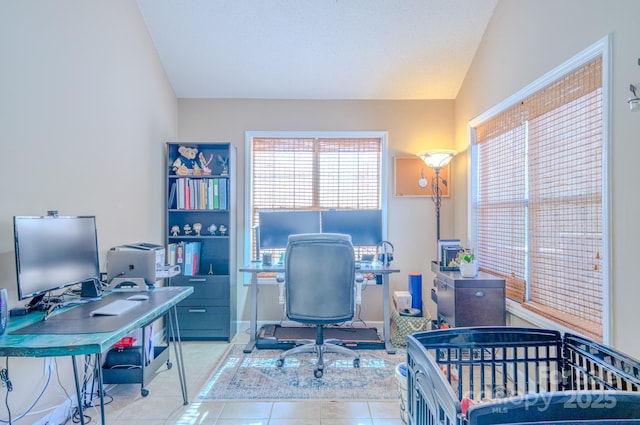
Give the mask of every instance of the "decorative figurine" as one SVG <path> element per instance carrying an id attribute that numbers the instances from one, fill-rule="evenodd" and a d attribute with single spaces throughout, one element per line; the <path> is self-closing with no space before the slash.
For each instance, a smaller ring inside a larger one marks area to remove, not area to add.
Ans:
<path id="1" fill-rule="evenodd" d="M 216 235 L 217 227 L 215 224 L 211 224 L 207 229 L 211 235 Z"/>
<path id="2" fill-rule="evenodd" d="M 228 159 L 230 158 L 224 158 L 220 155 L 218 155 L 217 160 L 218 158 L 218 162 L 222 165 L 222 170 L 220 174 L 222 176 L 228 176 L 228 171 L 229 173 L 228 166 Z"/>
<path id="3" fill-rule="evenodd" d="M 172 167 L 175 174 L 180 176 L 193 175 L 198 175 L 202 173 L 200 166 L 196 160 L 196 157 L 199 149 L 196 147 L 182 145 L 178 147 L 179 157 L 173 162 Z"/>
<path id="4" fill-rule="evenodd" d="M 194 223 L 192 227 L 196 234 L 196 236 L 200 236 L 200 233 L 202 228 L 202 224 L 200 223 Z"/>
<path id="5" fill-rule="evenodd" d="M 198 156 L 198 157 L 202 171 L 202 174 L 207 175 L 211 175 L 212 171 L 208 166 L 210 162 L 211 162 L 213 158 L 213 154 L 210 154 L 209 159 L 205 161 L 205 157 L 201 151 Z"/>
<path id="6" fill-rule="evenodd" d="M 171 228 L 171 235 L 174 236 L 178 236 L 180 232 L 180 227 L 177 225 L 173 225 Z"/>
<path id="7" fill-rule="evenodd" d="M 185 224 L 183 227 L 184 232 L 185 230 L 185 235 L 190 235 L 192 231 L 192 229 L 190 225 L 189 224 Z"/>
<path id="8" fill-rule="evenodd" d="M 220 235 L 222 236 L 226 236 L 227 228 L 224 224 L 221 224 L 219 227 Z"/>

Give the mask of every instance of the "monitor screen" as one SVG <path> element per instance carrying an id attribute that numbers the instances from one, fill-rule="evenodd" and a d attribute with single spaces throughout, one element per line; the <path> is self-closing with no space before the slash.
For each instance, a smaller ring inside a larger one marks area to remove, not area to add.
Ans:
<path id="1" fill-rule="evenodd" d="M 259 214 L 259 244 L 260 248 L 284 248 L 287 246 L 288 236 L 292 234 L 313 233 L 320 233 L 320 211 L 261 211 Z"/>
<path id="2" fill-rule="evenodd" d="M 351 235 L 353 246 L 375 246 L 383 240 L 382 227 L 382 210 L 328 210 L 321 213 L 322 229 L 322 233 L 339 233 Z"/>
<path id="3" fill-rule="evenodd" d="M 91 280 L 98 280 L 100 276 L 96 225 L 95 216 L 74 217 L 54 216 L 14 216 L 15 252 L 19 300 L 41 296 L 50 291 Z"/>

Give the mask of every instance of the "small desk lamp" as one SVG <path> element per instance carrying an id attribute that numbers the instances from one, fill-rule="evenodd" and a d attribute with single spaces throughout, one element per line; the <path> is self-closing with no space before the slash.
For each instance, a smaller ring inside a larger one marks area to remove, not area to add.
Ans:
<path id="1" fill-rule="evenodd" d="M 437 241 L 440 241 L 440 208 L 441 202 L 440 179 L 445 187 L 449 184 L 447 181 L 439 176 L 441 168 L 446 167 L 457 152 L 453 150 L 438 149 L 440 150 L 433 150 L 420 152 L 416 154 L 419 157 L 424 161 L 427 166 L 435 171 L 435 175 L 432 179 L 431 185 L 434 196 L 434 200 L 436 211 L 437 226 L 436 231 Z M 422 187 L 426 186 L 426 180 L 421 179 L 420 184 Z"/>

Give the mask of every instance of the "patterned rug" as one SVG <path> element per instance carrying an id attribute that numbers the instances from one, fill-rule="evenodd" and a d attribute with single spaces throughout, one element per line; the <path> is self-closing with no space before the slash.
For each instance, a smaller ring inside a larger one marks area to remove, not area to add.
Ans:
<path id="1" fill-rule="evenodd" d="M 356 369 L 353 365 L 353 359 L 340 354 L 329 353 L 325 355 L 325 365 L 323 378 L 316 379 L 313 373 L 316 361 L 315 354 L 301 354 L 287 358 L 283 367 L 277 367 L 276 362 L 282 350 L 256 349 L 251 353 L 243 353 L 244 345 L 233 344 L 197 397 L 198 400 L 371 400 L 398 400 L 395 372 L 396 365 L 406 361 L 406 351 L 400 348 L 395 355 L 388 355 L 385 350 L 359 350 L 360 358 L 360 367 Z"/>

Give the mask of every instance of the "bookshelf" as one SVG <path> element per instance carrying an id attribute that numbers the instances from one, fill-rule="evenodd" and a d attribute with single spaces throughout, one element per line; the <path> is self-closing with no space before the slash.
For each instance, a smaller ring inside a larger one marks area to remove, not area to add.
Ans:
<path id="1" fill-rule="evenodd" d="M 166 186 L 166 217 L 165 230 L 168 262 L 181 265 L 181 274 L 168 279 L 168 286 L 192 286 L 195 292 L 177 306 L 181 339 L 186 340 L 222 340 L 229 341 L 234 337 L 237 324 L 235 262 L 235 242 L 237 238 L 235 220 L 236 209 L 235 190 L 235 147 L 228 143 L 202 143 L 168 142 L 166 146 L 167 171 Z"/>

